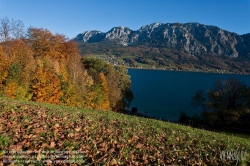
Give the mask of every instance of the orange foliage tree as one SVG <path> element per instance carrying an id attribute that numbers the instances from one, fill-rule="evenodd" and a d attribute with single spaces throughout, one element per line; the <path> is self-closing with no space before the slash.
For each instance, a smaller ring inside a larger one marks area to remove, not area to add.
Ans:
<path id="1" fill-rule="evenodd" d="M 0 72 L 1 70 L 0 75 L 0 94 L 3 93 L 3 89 L 6 84 L 6 79 L 9 73 L 8 68 L 9 70 L 10 63 L 6 57 L 5 56 L 2 49 L 2 47 L 0 44 Z"/>
<path id="2" fill-rule="evenodd" d="M 47 68 L 38 67 L 37 70 L 33 76 L 32 81 L 32 85 L 33 95 L 32 99 L 33 101 L 44 102 L 54 103 L 56 104 L 60 102 L 60 97 L 62 96 L 62 92 L 60 86 L 60 80 L 58 76 L 57 76 Z"/>
<path id="3" fill-rule="evenodd" d="M 63 57 L 62 52 L 64 44 L 63 44 L 66 40 L 65 36 L 57 34 L 58 35 L 53 35 L 49 30 L 40 28 L 29 28 L 28 31 L 28 41 L 32 48 L 35 57 L 39 56 L 46 57 L 55 58 L 59 58 Z"/>
<path id="4" fill-rule="evenodd" d="M 19 39 L 14 39 L 16 40 L 11 40 L 1 43 L 4 49 L 3 50 L 5 56 L 3 62 L 9 65 L 4 67 L 5 74 L 7 69 L 8 71 L 8 75 L 5 79 L 5 83 L 4 92 L 7 97 L 20 99 L 29 100 L 31 96 L 31 94 L 29 94 L 29 84 L 31 73 L 33 72 L 35 65 L 32 54 L 32 52 L 28 44 L 23 40 Z M 5 62 L 8 61 L 7 63 Z"/>

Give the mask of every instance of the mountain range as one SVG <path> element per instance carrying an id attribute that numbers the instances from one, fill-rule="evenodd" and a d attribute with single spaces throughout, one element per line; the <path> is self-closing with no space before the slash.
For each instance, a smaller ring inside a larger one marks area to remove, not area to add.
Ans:
<path id="1" fill-rule="evenodd" d="M 158 22 L 143 26 L 138 30 L 132 30 L 126 27 L 114 27 L 109 31 L 105 33 L 100 31 L 87 31 L 79 34 L 72 40 L 78 42 L 83 55 L 92 54 L 113 55 L 119 62 L 119 59 L 133 67 L 143 66 L 147 65 L 152 66 L 186 70 L 196 69 L 205 70 L 220 70 L 239 73 L 250 73 L 250 68 L 249 64 L 250 60 L 250 33 L 242 35 L 227 31 L 215 26 L 201 24 L 199 23 L 166 23 L 166 24 Z"/>

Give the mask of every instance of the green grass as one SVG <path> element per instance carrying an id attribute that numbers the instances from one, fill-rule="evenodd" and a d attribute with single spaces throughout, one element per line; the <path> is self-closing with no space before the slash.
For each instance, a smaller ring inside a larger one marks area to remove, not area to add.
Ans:
<path id="1" fill-rule="evenodd" d="M 220 131 L 215 131 L 229 136 L 233 136 L 242 138 L 249 139 L 250 141 L 250 136 L 249 132 L 245 132 L 241 131 L 242 132 L 238 131 L 234 131 L 224 130 L 218 130 Z"/>
<path id="2" fill-rule="evenodd" d="M 11 138 L 8 137 L 4 135 L 0 135 L 0 150 L 4 149 L 2 148 L 8 146 L 11 144 Z"/>
<path id="3" fill-rule="evenodd" d="M 4 98 L 0 98 L 0 119 L 3 123 L 0 124 L 0 132 L 6 131 L 4 135 L 0 135 L 0 150 L 10 150 L 13 146 L 20 145 L 22 151 L 26 151 L 32 149 L 49 150 L 47 151 L 56 150 L 62 151 L 69 150 L 78 150 L 84 152 L 83 157 L 84 164 L 97 165 L 134 165 L 138 164 L 149 165 L 168 165 L 172 164 L 177 165 L 235 165 L 237 161 L 221 160 L 220 155 L 222 150 L 232 151 L 236 150 L 243 151 L 247 151 L 247 160 L 237 162 L 244 165 L 250 163 L 250 144 L 249 137 L 242 137 L 226 134 L 202 130 L 169 122 L 164 122 L 152 119 L 126 115 L 108 111 L 99 111 L 48 104 L 13 100 Z M 0 157 L 0 165 L 1 163 L 1 155 Z"/>

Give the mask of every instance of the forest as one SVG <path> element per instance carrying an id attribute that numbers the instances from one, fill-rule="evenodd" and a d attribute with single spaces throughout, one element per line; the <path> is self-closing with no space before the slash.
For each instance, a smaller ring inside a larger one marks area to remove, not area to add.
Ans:
<path id="1" fill-rule="evenodd" d="M 55 104 L 100 110 L 107 110 L 121 112 L 129 105 L 133 98 L 133 94 L 131 90 L 131 83 L 130 78 L 125 67 L 112 65 L 95 58 L 84 58 L 80 56 L 79 51 L 75 42 L 68 39 L 63 34 L 52 34 L 48 29 L 29 27 L 26 32 L 22 21 L 9 20 L 7 17 L 0 20 L 0 96 L 21 100 L 51 103 Z"/>

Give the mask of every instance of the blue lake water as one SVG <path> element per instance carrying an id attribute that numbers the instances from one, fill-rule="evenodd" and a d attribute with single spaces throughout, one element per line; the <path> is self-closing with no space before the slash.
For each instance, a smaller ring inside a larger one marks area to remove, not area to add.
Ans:
<path id="1" fill-rule="evenodd" d="M 138 112 L 145 113 L 150 116 L 167 120 L 178 121 L 180 113 L 180 111 L 185 111 L 188 115 L 192 115 L 195 113 L 199 114 L 201 110 L 198 108 L 193 108 L 190 103 L 197 90 L 204 90 L 205 93 L 207 89 L 213 88 L 214 83 L 220 78 L 223 80 L 230 78 L 236 78 L 250 86 L 250 76 L 246 75 L 228 74 L 207 73 L 197 72 L 183 72 L 177 71 L 153 70 L 129 69 L 127 73 L 131 76 L 132 86 L 132 90 L 135 96 L 135 97 L 130 106 L 130 108 L 134 107 L 138 107 Z"/>

